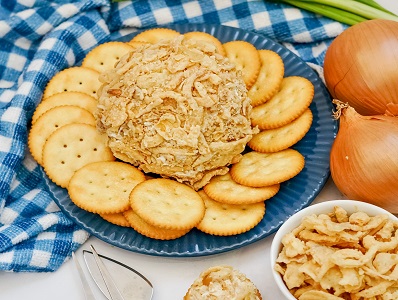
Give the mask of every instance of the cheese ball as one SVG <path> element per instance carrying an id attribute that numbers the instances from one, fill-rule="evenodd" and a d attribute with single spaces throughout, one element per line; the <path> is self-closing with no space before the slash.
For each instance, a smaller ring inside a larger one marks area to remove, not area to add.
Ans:
<path id="1" fill-rule="evenodd" d="M 108 144 L 115 156 L 119 159 L 130 163 L 147 173 L 154 173 L 166 178 L 171 178 L 191 186 L 197 190 L 206 184 L 213 176 L 227 173 L 229 165 L 238 161 L 247 143 L 258 130 L 252 128 L 250 120 L 251 105 L 241 73 L 229 59 L 217 53 L 216 47 L 211 43 L 185 38 L 181 35 L 173 39 L 161 41 L 155 44 L 147 44 L 135 49 L 120 59 L 115 68 L 99 76 L 102 84 L 98 94 L 98 107 L 96 112 L 97 128 L 108 136 Z"/>
<path id="2" fill-rule="evenodd" d="M 184 300 L 222 300 L 226 299 L 243 300 L 261 300 L 262 296 L 257 288 L 251 280 L 247 278 L 244 274 L 230 266 L 223 265 L 221 266 L 217 266 L 211 267 L 201 273 L 197 279 L 192 283 L 184 297 Z"/>

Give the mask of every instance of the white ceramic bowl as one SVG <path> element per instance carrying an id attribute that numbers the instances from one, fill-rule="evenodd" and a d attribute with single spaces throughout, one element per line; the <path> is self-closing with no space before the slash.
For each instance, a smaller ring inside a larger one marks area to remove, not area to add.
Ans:
<path id="1" fill-rule="evenodd" d="M 388 214 L 391 219 L 398 221 L 397 217 L 385 210 L 377 206 L 364 202 L 352 200 L 332 200 L 316 204 L 315 204 L 303 209 L 292 216 L 282 225 L 275 235 L 271 245 L 270 256 L 272 272 L 275 281 L 278 287 L 288 300 L 297 300 L 289 291 L 284 282 L 280 274 L 273 269 L 277 258 L 282 248 L 282 245 L 281 241 L 284 236 L 295 228 L 299 226 L 304 216 L 315 214 L 318 215 L 324 213 L 332 212 L 334 206 L 339 206 L 346 210 L 350 214 L 357 211 L 361 211 L 366 213 L 371 216 L 383 214 Z"/>

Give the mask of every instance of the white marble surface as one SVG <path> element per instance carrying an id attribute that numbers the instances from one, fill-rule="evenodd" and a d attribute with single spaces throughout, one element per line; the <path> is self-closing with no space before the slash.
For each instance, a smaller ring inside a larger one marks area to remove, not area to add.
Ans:
<path id="1" fill-rule="evenodd" d="M 221 254 L 194 258 L 169 258 L 144 255 L 117 248 L 103 242 L 92 236 L 76 253 L 83 266 L 82 249 L 89 249 L 90 244 L 94 245 L 97 251 L 105 255 L 116 258 L 126 264 L 140 271 L 152 282 L 155 288 L 153 300 L 170 300 L 181 299 L 192 282 L 205 268 L 220 264 L 228 264 L 238 269 L 247 275 L 257 286 L 266 300 L 284 300 L 284 296 L 277 290 L 272 277 L 269 259 L 269 251 L 273 235 L 251 245 L 235 250 Z M 72 259 L 63 265 L 60 269 L 52 273 L 0 273 L 0 300 L 10 300 L 28 299 L 33 300 L 84 300 L 85 298 L 78 274 Z M 325 186 L 314 202 L 315 203 L 336 199 L 344 199 L 330 178 Z M 376 0 L 381 4 L 392 11 L 398 14 L 398 0 Z M 93 281 L 90 281 L 97 300 L 102 300 L 106 299 L 96 287 Z M 84 268 L 87 275 L 88 271 Z"/>

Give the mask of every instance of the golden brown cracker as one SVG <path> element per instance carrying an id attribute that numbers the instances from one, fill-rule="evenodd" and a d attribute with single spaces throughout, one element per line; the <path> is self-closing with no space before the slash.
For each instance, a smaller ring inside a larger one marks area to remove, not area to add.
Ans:
<path id="1" fill-rule="evenodd" d="M 73 123 L 86 123 L 94 126 L 96 123 L 94 116 L 87 110 L 77 106 L 70 105 L 58 106 L 48 110 L 32 125 L 28 138 L 28 147 L 34 159 L 42 166 L 42 153 L 44 145 L 49 136 L 56 130 L 65 125 Z"/>
<path id="2" fill-rule="evenodd" d="M 141 42 L 153 44 L 160 42 L 162 40 L 169 40 L 174 38 L 180 35 L 180 33 L 175 30 L 174 30 L 167 28 L 153 28 L 155 29 L 150 29 L 143 31 L 132 38 L 130 42 Z"/>
<path id="3" fill-rule="evenodd" d="M 68 187 L 68 192 L 71 199 L 76 205 L 85 210 L 95 213 L 104 214 L 118 213 L 130 209 L 129 197 L 130 193 L 135 186 L 145 180 L 145 176 L 140 170 L 129 164 L 116 161 L 99 161 L 84 165 L 74 173 L 69 182 Z"/>
<path id="4" fill-rule="evenodd" d="M 259 74 L 257 79 L 248 92 L 248 95 L 251 100 L 252 106 L 257 106 L 266 102 L 275 95 L 278 91 L 284 76 L 284 64 L 282 59 L 279 54 L 271 50 L 258 50 L 261 62 L 261 66 Z"/>
<path id="5" fill-rule="evenodd" d="M 206 208 L 205 214 L 201 222 L 196 227 L 201 231 L 212 235 L 225 236 L 240 234 L 248 231 L 258 224 L 262 219 L 265 213 L 265 203 L 261 202 L 250 204 L 233 205 L 218 202 L 212 199 L 202 190 L 198 192 L 205 204 Z"/>
<path id="6" fill-rule="evenodd" d="M 134 230 L 143 235 L 150 238 L 160 240 L 172 240 L 180 237 L 184 235 L 190 231 L 190 229 L 178 230 L 160 228 L 152 225 L 146 222 L 140 217 L 132 210 L 129 210 L 123 213 L 125 217 L 128 221 L 130 225 Z"/>
<path id="7" fill-rule="evenodd" d="M 260 71 L 261 63 L 260 56 L 257 50 L 251 43 L 244 41 L 239 40 L 237 41 L 231 41 L 223 44 L 224 50 L 225 48 L 226 55 L 231 61 L 235 63 L 237 69 L 242 71 L 242 76 L 246 85 L 247 89 L 250 89 L 257 79 Z"/>
<path id="8" fill-rule="evenodd" d="M 265 103 L 253 108 L 251 116 L 253 126 L 257 126 L 261 129 L 273 129 L 288 124 L 302 114 L 309 106 L 312 101 L 314 94 L 314 86 L 308 79 L 298 76 L 292 76 L 283 78 L 279 91 L 269 100 Z"/>
<path id="9" fill-rule="evenodd" d="M 196 191 L 186 185 L 170 179 L 159 178 L 145 181 L 137 185 L 132 191 L 130 195 L 130 203 L 133 210 L 148 223 L 154 226 L 167 229 L 185 230 L 194 227 L 202 218 L 204 214 L 204 205 L 203 201 Z"/>
<path id="10" fill-rule="evenodd" d="M 187 39 L 192 39 L 199 40 L 213 44 L 216 48 L 217 52 L 218 53 L 224 56 L 226 55 L 226 53 L 222 43 L 221 43 L 219 39 L 210 34 L 205 32 L 193 31 L 192 32 L 188 32 L 184 34 L 184 38 Z"/>
<path id="11" fill-rule="evenodd" d="M 237 183 L 231 178 L 230 173 L 213 177 L 208 184 L 204 186 L 203 190 L 208 196 L 216 201 L 228 204 L 248 204 L 260 202 L 264 201 L 272 197 L 279 191 L 280 185 L 278 184 L 273 185 L 264 187 L 250 187 L 242 185 Z"/>
<path id="12" fill-rule="evenodd" d="M 233 180 L 240 184 L 255 187 L 269 186 L 280 183 L 288 180 L 300 173 L 304 166 L 304 156 L 294 149 L 286 149 L 281 151 L 272 153 L 261 153 L 253 151 L 243 155 L 242 159 L 231 167 L 230 172 Z"/>
<path id="13" fill-rule="evenodd" d="M 73 91 L 82 92 L 90 95 L 96 98 L 97 96 L 97 92 L 101 84 L 98 78 L 100 73 L 92 69 L 78 66 L 65 69 L 56 74 L 48 83 L 45 89 L 43 94 L 43 98 L 46 98 L 52 95 L 63 92 L 69 91 Z"/>
<path id="14" fill-rule="evenodd" d="M 311 110 L 308 107 L 301 116 L 289 123 L 281 127 L 273 129 L 264 130 L 254 135 L 252 139 L 248 142 L 248 146 L 252 149 L 258 152 L 277 152 L 289 148 L 301 140 L 306 134 L 309 130 L 311 126 L 313 118 Z"/>
<path id="15" fill-rule="evenodd" d="M 134 41 L 130 41 L 126 43 L 128 44 L 134 48 L 135 49 L 143 46 L 148 44 L 150 43 L 144 42 Z"/>
<path id="16" fill-rule="evenodd" d="M 111 161 L 115 160 L 113 155 L 106 142 L 107 140 L 106 136 L 98 133 L 95 126 L 79 123 L 75 123 L 63 126 L 52 133 L 47 140 L 43 149 L 43 163 L 44 169 L 50 179 L 61 187 L 67 187 L 70 179 L 73 175 L 75 171 L 87 164 L 98 161 Z"/>
<path id="17" fill-rule="evenodd" d="M 113 68 L 120 58 L 130 52 L 135 48 L 127 43 L 115 41 L 111 41 L 97 46 L 90 51 L 85 57 L 82 62 L 82 66 L 85 67 L 90 68 L 100 73 L 102 73 Z"/>
<path id="18" fill-rule="evenodd" d="M 99 214 L 102 218 L 112 224 L 124 227 L 131 227 L 130 223 L 128 221 L 124 215 L 124 212 L 119 212 L 121 213 L 113 213 L 103 214 Z"/>
<path id="19" fill-rule="evenodd" d="M 94 112 L 96 108 L 97 103 L 96 99 L 89 95 L 81 92 L 76 92 L 71 91 L 67 92 L 63 92 L 55 94 L 43 100 L 36 108 L 32 118 L 32 124 L 34 124 L 39 117 L 44 113 L 50 109 L 58 106 L 69 105 L 77 106 L 83 108 L 87 110 L 94 115 Z"/>

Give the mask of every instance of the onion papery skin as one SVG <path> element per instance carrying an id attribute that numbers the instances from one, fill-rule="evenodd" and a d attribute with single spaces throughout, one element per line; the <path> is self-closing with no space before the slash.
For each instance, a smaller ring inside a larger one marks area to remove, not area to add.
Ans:
<path id="1" fill-rule="evenodd" d="M 348 102 L 360 115 L 373 115 L 384 114 L 388 103 L 398 104 L 398 22 L 387 20 L 377 19 L 362 22 L 348 28 L 333 40 L 326 52 L 324 62 L 324 74 L 326 85 L 330 93 L 334 98 L 344 102 Z"/>
<path id="2" fill-rule="evenodd" d="M 381 207 L 395 214 L 398 214 L 398 118 L 396 117 L 382 115 L 378 116 L 361 116 L 351 107 L 349 107 L 341 113 L 339 131 L 331 148 L 330 159 L 331 176 L 337 188 L 349 199 L 364 201 Z"/>

